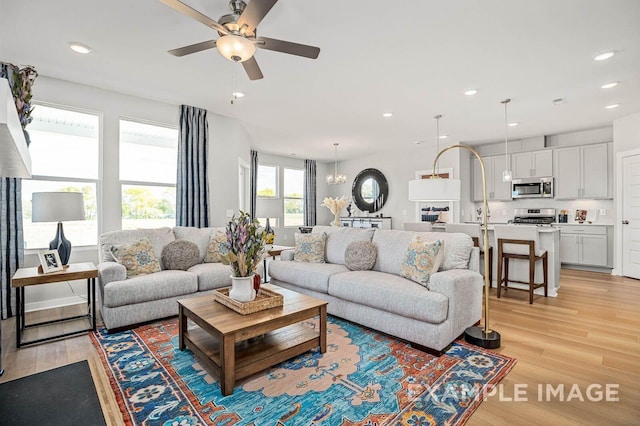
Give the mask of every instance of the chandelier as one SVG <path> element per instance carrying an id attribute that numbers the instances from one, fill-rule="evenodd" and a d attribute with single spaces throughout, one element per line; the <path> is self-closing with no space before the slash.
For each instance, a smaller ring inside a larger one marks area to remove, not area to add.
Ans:
<path id="1" fill-rule="evenodd" d="M 337 164 L 337 149 L 339 144 L 338 143 L 334 143 L 335 156 L 334 169 L 334 173 L 326 176 L 326 180 L 327 184 L 341 184 L 346 182 L 346 176 L 338 173 Z"/>

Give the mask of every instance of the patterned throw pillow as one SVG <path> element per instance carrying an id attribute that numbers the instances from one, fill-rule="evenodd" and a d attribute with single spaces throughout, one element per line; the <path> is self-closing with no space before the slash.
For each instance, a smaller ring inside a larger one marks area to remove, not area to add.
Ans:
<path id="1" fill-rule="evenodd" d="M 226 233 L 216 230 L 211 233 L 209 244 L 205 256 L 204 263 L 219 263 L 221 260 L 220 256 L 228 253 L 227 238 Z"/>
<path id="2" fill-rule="evenodd" d="M 406 255 L 401 270 L 401 275 L 426 287 L 432 274 L 438 271 L 442 258 L 444 240 L 437 240 L 429 241 L 419 237 L 414 237 L 407 249 Z"/>
<path id="3" fill-rule="evenodd" d="M 199 262 L 199 257 L 200 255 L 198 247 L 195 243 L 187 240 L 175 240 L 165 246 L 162 251 L 161 258 L 163 266 L 166 270 L 181 270 L 185 271 Z"/>
<path id="4" fill-rule="evenodd" d="M 155 254 L 152 244 L 148 238 L 144 238 L 134 243 L 111 246 L 110 250 L 115 260 L 126 268 L 127 273 L 127 277 L 152 273 L 161 271 L 160 264 Z"/>
<path id="5" fill-rule="evenodd" d="M 325 232 L 317 234 L 307 234 L 295 233 L 295 242 L 294 261 L 300 262 L 319 263 L 325 263 L 325 250 L 326 234 Z"/>
<path id="6" fill-rule="evenodd" d="M 345 251 L 345 266 L 353 271 L 371 270 L 375 265 L 377 253 L 375 244 L 369 241 L 354 241 L 348 245 Z"/>

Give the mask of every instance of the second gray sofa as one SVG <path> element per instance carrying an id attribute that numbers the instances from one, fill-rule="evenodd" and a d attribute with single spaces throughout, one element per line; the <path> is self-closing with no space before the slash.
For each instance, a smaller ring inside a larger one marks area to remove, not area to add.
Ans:
<path id="1" fill-rule="evenodd" d="M 312 233 L 327 233 L 325 257 L 326 263 L 310 263 L 293 261 L 293 250 L 283 252 L 280 261 L 272 261 L 268 267 L 272 283 L 302 293 L 328 301 L 328 313 L 438 351 L 445 350 L 466 328 L 481 320 L 483 279 L 479 272 L 479 254 L 470 237 L 465 234 L 430 232 L 426 233 L 393 230 L 342 228 L 337 227 L 315 226 Z M 409 244 L 416 235 L 426 236 L 430 239 L 444 240 L 444 257 L 439 271 L 432 275 L 427 287 L 401 276 L 401 268 Z M 363 240 L 373 242 L 377 250 L 377 258 L 373 270 L 351 271 L 345 265 L 345 251 L 350 242 Z"/>

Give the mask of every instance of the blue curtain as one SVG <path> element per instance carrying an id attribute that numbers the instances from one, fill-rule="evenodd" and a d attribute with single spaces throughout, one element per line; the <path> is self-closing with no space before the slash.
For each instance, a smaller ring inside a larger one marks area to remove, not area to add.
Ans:
<path id="1" fill-rule="evenodd" d="M 250 215 L 252 219 L 256 219 L 257 193 L 257 186 L 258 164 L 258 152 L 254 150 L 251 150 L 250 180 Z"/>
<path id="2" fill-rule="evenodd" d="M 315 226 L 317 218 L 316 207 L 317 202 L 316 187 L 316 161 L 306 159 L 304 163 L 304 206 L 305 218 L 304 222 L 305 226 Z"/>
<path id="3" fill-rule="evenodd" d="M 178 226 L 203 227 L 209 226 L 209 201 L 207 169 L 208 141 L 207 110 L 185 105 L 181 105 L 180 130 L 178 153 L 178 169 L 176 194 L 177 202 L 176 222 Z"/>
<path id="4" fill-rule="evenodd" d="M 11 280 L 15 272 L 23 262 L 24 250 L 21 196 L 21 178 L 0 178 L 0 286 L 0 310 L 2 319 L 15 315 L 15 292 L 11 285 Z M 4 63 L 0 63 L 0 78 L 6 78 L 13 92 L 14 73 L 18 71 L 17 67 Z"/>

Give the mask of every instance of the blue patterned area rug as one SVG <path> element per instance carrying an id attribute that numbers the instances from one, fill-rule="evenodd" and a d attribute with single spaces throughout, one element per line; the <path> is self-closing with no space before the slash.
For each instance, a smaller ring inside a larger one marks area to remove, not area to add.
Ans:
<path id="1" fill-rule="evenodd" d="M 91 336 L 101 357 L 119 403 L 125 422 L 130 425 L 162 425 L 179 426 L 202 425 L 401 425 L 463 425 L 486 395 L 515 365 L 515 359 L 457 341 L 446 354 L 436 357 L 413 348 L 401 341 L 345 321 L 329 316 L 327 353 L 312 351 L 238 382 L 232 395 L 223 396 L 216 379 L 208 373 L 189 350 L 178 351 L 178 319 L 166 320 L 119 333 L 109 334 L 102 328 Z M 317 323 L 309 320 L 305 325 L 315 328 Z"/>

